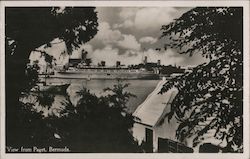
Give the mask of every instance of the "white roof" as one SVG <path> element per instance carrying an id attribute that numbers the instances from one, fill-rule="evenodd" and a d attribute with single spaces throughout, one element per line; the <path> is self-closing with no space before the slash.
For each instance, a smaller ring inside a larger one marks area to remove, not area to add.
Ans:
<path id="1" fill-rule="evenodd" d="M 157 125 L 161 118 L 165 116 L 165 114 L 169 112 L 170 111 L 170 107 L 173 100 L 178 92 L 179 91 L 175 88 L 173 88 L 162 94 L 158 94 L 162 88 L 166 81 L 167 80 L 161 80 L 157 85 L 154 91 L 150 94 L 148 96 L 144 102 L 138 106 L 133 115 L 135 117 L 135 121 L 139 123 L 145 124 L 153 127 Z"/>

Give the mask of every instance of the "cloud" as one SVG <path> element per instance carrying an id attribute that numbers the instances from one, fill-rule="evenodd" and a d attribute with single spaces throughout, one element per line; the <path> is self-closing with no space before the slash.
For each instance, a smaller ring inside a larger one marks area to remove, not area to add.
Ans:
<path id="1" fill-rule="evenodd" d="M 156 61 L 161 60 L 161 64 L 168 65 L 181 64 L 185 59 L 181 56 L 176 56 L 178 53 L 175 51 L 171 49 L 169 49 L 165 51 L 165 50 L 160 52 L 153 49 L 149 49 L 147 50 L 143 53 L 143 55 L 148 57 L 148 61 L 151 62 L 158 62 Z"/>
<path id="2" fill-rule="evenodd" d="M 53 56 L 54 60 L 55 58 L 55 63 L 58 65 L 62 65 L 66 63 L 67 63 L 68 59 L 69 59 L 69 55 L 67 54 L 65 42 L 62 41 L 58 39 L 55 39 L 51 41 L 51 47 L 45 47 L 45 45 L 43 45 L 37 48 L 37 50 L 44 51 L 49 55 Z M 38 60 L 39 63 L 37 64 L 44 65 L 46 64 L 45 57 L 40 55 L 42 54 L 41 53 L 36 51 L 32 51 L 30 54 L 29 59 L 31 62 Z"/>
<path id="3" fill-rule="evenodd" d="M 122 24 L 115 24 L 114 23 L 113 28 L 117 29 L 120 28 L 132 28 L 134 26 L 134 22 L 133 21 L 128 19 L 129 20 L 125 20 Z"/>
<path id="4" fill-rule="evenodd" d="M 93 46 L 89 44 L 85 44 L 84 46 L 83 44 L 83 49 L 89 53 L 93 52 Z"/>
<path id="5" fill-rule="evenodd" d="M 124 34 L 123 36 L 123 40 L 118 41 L 117 44 L 119 46 L 125 49 L 138 50 L 136 51 L 140 50 L 141 46 L 140 42 L 139 44 L 138 42 L 134 36 L 132 35 L 128 35 Z"/>
<path id="6" fill-rule="evenodd" d="M 137 11 L 134 19 L 135 27 L 139 30 L 148 30 L 146 29 L 153 30 L 158 30 L 160 29 L 162 25 L 172 22 L 175 17 L 173 13 L 177 12 L 176 11 L 176 9 L 172 8 L 164 8 L 159 7 L 155 8 L 143 8 Z"/>
<path id="7" fill-rule="evenodd" d="M 120 53 L 119 55 L 119 49 L 114 47 L 110 45 L 108 45 L 101 49 L 92 50 L 92 52 L 89 52 L 88 57 L 93 59 L 92 60 L 94 65 L 96 65 L 101 61 L 106 61 L 106 65 L 110 66 L 114 66 L 116 62 L 117 61 L 121 61 L 122 64 L 129 65 L 142 63 L 142 60 L 144 56 L 148 56 L 148 62 L 156 62 L 161 59 L 161 63 L 165 65 L 173 64 L 181 65 L 181 63 L 186 59 L 181 56 L 176 56 L 177 53 L 173 50 L 169 49 L 165 51 L 160 52 L 153 49 L 149 49 L 144 51 L 140 51 L 128 50 L 121 55 Z"/>
<path id="8" fill-rule="evenodd" d="M 176 8 L 172 7 L 167 7 L 169 8 L 163 7 L 149 7 L 127 8 L 125 7 L 120 9 L 119 18 L 123 20 L 119 23 L 113 24 L 114 28 L 122 28 L 126 29 L 130 28 L 132 30 L 136 29 L 136 30 L 140 31 L 144 31 L 150 34 L 151 32 L 151 35 L 156 32 L 159 32 L 162 25 L 166 25 L 173 21 L 175 19 L 181 16 L 181 14 L 186 10 L 180 10 Z"/>
<path id="9" fill-rule="evenodd" d="M 123 54 L 128 50 L 134 50 L 138 51 L 141 49 L 141 45 L 137 40 L 135 36 L 130 34 L 125 34 L 123 33 L 119 30 L 115 28 L 112 28 L 109 23 L 105 22 L 101 22 L 99 26 L 99 30 L 97 34 L 90 44 L 96 48 L 94 49 L 101 49 L 109 45 L 113 48 L 118 48 L 118 52 L 119 54 Z"/>
<path id="10" fill-rule="evenodd" d="M 157 42 L 157 38 L 149 37 L 151 36 L 148 36 L 140 38 L 139 42 L 144 43 L 148 43 L 153 44 Z"/>
<path id="11" fill-rule="evenodd" d="M 76 49 L 78 50 L 73 50 L 72 55 L 70 55 L 70 58 L 74 59 L 78 59 L 82 58 L 82 50 L 84 50 L 88 52 L 88 53 L 93 52 L 93 48 L 92 45 L 88 44 L 83 44 L 85 45 L 81 45 L 80 48 Z"/>
<path id="12" fill-rule="evenodd" d="M 154 49 L 161 46 L 162 42 L 155 38 L 161 35 L 161 31 L 160 29 L 162 25 L 167 25 L 175 19 L 179 17 L 190 8 L 183 8 L 161 7 L 97 7 L 98 13 L 99 30 L 97 35 L 83 48 L 89 52 L 89 58 L 92 58 L 93 63 L 96 64 L 102 60 L 106 61 L 106 65 L 114 65 L 116 61 L 122 61 L 120 62 L 127 65 L 132 64 L 138 64 L 142 62 L 143 55 L 148 56 L 149 61 L 156 62 L 160 59 L 162 64 L 168 65 L 171 64 L 184 65 L 187 63 L 193 64 L 192 59 L 195 59 L 186 56 L 178 54 L 175 50 L 168 49 L 167 51 L 155 51 Z M 145 48 L 147 49 L 143 52 L 141 48 Z"/>
<path id="13" fill-rule="evenodd" d="M 124 7 L 126 8 L 121 8 L 119 15 L 119 17 L 121 20 L 121 22 L 120 23 L 116 23 L 112 26 L 117 29 L 120 28 L 124 28 L 126 29 L 134 27 L 134 19 L 135 15 L 138 10 L 138 8 L 128 8 Z"/>
<path id="14" fill-rule="evenodd" d="M 123 7 L 125 8 L 122 8 L 119 14 L 120 18 L 124 19 L 123 20 L 127 19 L 132 18 L 136 15 L 134 14 L 141 8 L 134 8 L 136 7 L 132 8 L 131 7 L 129 8 Z"/>
<path id="15" fill-rule="evenodd" d="M 134 51 L 130 51 L 132 52 L 127 51 L 123 54 L 121 55 L 119 54 L 119 50 L 116 48 L 114 48 L 110 45 L 108 45 L 102 49 L 97 49 L 92 52 L 88 57 L 93 59 L 92 60 L 93 64 L 96 65 L 101 61 L 105 61 L 107 66 L 114 66 L 116 63 L 116 61 L 121 61 L 121 64 L 129 65 L 130 64 L 137 64 L 141 62 L 141 57 L 139 58 L 138 59 L 139 55 Z M 130 53 L 134 54 L 134 56 L 130 56 Z"/>
<path id="16" fill-rule="evenodd" d="M 106 63 L 106 65 L 111 65 L 109 66 L 115 65 L 115 61 L 120 58 L 119 57 L 118 53 L 120 51 L 116 48 L 114 48 L 110 45 L 106 45 L 108 46 L 103 47 L 105 48 L 93 50 L 94 51 L 89 54 L 88 53 L 88 57 L 92 59 L 93 64 L 97 64 L 101 61 L 105 61 Z"/>
<path id="17" fill-rule="evenodd" d="M 96 39 L 101 41 L 105 44 L 113 43 L 121 39 L 122 37 L 122 33 L 118 30 L 112 30 L 109 24 L 110 23 L 105 22 L 101 22 L 98 27 L 98 31 L 99 30 L 96 36 L 95 37 Z"/>

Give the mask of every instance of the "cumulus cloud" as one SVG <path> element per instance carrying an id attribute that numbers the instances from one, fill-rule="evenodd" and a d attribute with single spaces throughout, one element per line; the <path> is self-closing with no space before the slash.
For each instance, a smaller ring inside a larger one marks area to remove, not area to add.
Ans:
<path id="1" fill-rule="evenodd" d="M 91 44 L 94 44 L 91 46 L 97 47 L 95 48 L 101 49 L 108 45 L 112 46 L 114 48 L 119 48 L 118 53 L 121 54 L 125 53 L 128 50 L 134 50 L 139 51 L 141 48 L 141 44 L 139 43 L 134 35 L 122 33 L 120 30 L 110 26 L 110 24 L 106 22 L 101 22 L 99 26 L 99 30 L 97 34 L 93 40 L 92 40 Z"/>
<path id="2" fill-rule="evenodd" d="M 175 17 L 174 13 L 176 12 L 176 9 L 172 8 L 163 8 L 157 7 L 159 8 L 143 8 L 137 11 L 134 19 L 135 27 L 139 30 L 148 30 L 146 29 L 153 30 L 158 30 L 160 29 L 162 25 L 172 22 Z"/>
<path id="3" fill-rule="evenodd" d="M 89 53 L 93 52 L 93 46 L 89 44 L 85 44 L 84 46 L 83 44 L 83 49 Z"/>
<path id="4" fill-rule="evenodd" d="M 98 27 L 98 31 L 99 30 L 95 38 L 101 41 L 105 44 L 113 43 L 121 39 L 122 37 L 122 33 L 118 30 L 112 30 L 109 24 L 110 23 L 105 22 L 101 22 Z"/>
<path id="5" fill-rule="evenodd" d="M 52 44 L 51 47 L 45 47 L 45 45 L 43 45 L 37 48 L 37 50 L 44 51 L 49 55 L 53 56 L 54 60 L 55 58 L 55 63 L 58 65 L 63 65 L 68 62 L 69 57 L 68 53 L 67 55 L 66 46 L 64 42 L 63 42 L 59 39 L 55 39 L 50 43 Z M 29 59 L 31 62 L 38 61 L 38 64 L 43 65 L 45 65 L 46 64 L 45 57 L 40 55 L 42 54 L 41 53 L 36 51 L 32 51 L 30 54 Z"/>
<path id="6" fill-rule="evenodd" d="M 123 36 L 123 40 L 118 41 L 117 44 L 119 46 L 126 49 L 136 50 L 140 50 L 141 46 L 140 42 L 139 44 L 138 42 L 134 36 L 132 35 L 128 35 L 124 34 Z"/>
<path id="7" fill-rule="evenodd" d="M 116 29 L 121 28 L 130 28 L 134 26 L 134 22 L 133 21 L 128 19 L 129 20 L 125 20 L 122 24 L 115 24 L 112 26 Z"/>
<path id="8" fill-rule="evenodd" d="M 80 48 L 77 49 L 73 51 L 71 55 L 70 54 L 70 58 L 74 59 L 78 59 L 82 58 L 82 52 L 83 50 L 89 52 L 87 53 L 93 52 L 93 48 L 92 45 L 88 44 L 83 44 L 85 45 L 81 45 Z"/>
<path id="9" fill-rule="evenodd" d="M 177 64 L 177 65 L 182 63 L 185 59 L 181 56 L 176 56 L 177 53 L 173 50 L 170 49 L 165 51 L 160 52 L 153 49 L 149 49 L 144 51 L 138 51 L 128 50 L 124 53 L 121 56 L 119 53 L 119 49 L 114 47 L 110 45 L 108 45 L 101 49 L 92 50 L 88 55 L 89 58 L 92 58 L 93 64 L 97 64 L 101 61 L 106 61 L 106 65 L 113 66 L 115 65 L 116 61 L 121 61 L 122 64 L 129 65 L 142 63 L 143 56 L 147 56 L 149 62 L 156 62 L 160 59 L 162 64 L 166 65 L 173 64 L 171 65 Z"/>
<path id="10" fill-rule="evenodd" d="M 118 53 L 120 51 L 116 48 L 114 48 L 110 45 L 108 45 L 106 46 L 102 49 L 98 49 L 94 50 L 93 51 L 92 53 L 88 54 L 88 57 L 92 59 L 93 64 L 97 64 L 101 61 L 106 61 L 106 65 L 115 65 L 115 61 L 120 58 L 119 57 Z"/>
<path id="11" fill-rule="evenodd" d="M 128 7 L 130 8 L 125 7 L 123 8 L 122 8 L 119 14 L 119 15 L 123 20 L 127 19 L 132 18 L 136 15 L 134 14 L 141 8 L 136 8 Z"/>
<path id="12" fill-rule="evenodd" d="M 149 37 L 151 36 L 148 36 L 140 38 L 139 42 L 144 43 L 148 43 L 152 44 L 157 42 L 157 38 Z"/>
<path id="13" fill-rule="evenodd" d="M 105 61 L 107 66 L 114 66 L 116 63 L 116 61 L 121 61 L 121 63 L 127 65 L 132 64 L 136 64 L 140 63 L 141 59 L 142 58 L 138 59 L 138 54 L 135 54 L 135 56 L 129 56 L 130 51 L 129 53 L 128 51 L 120 56 L 119 51 L 117 48 L 113 48 L 112 46 L 108 45 L 102 49 L 98 49 L 94 50 L 90 55 L 89 53 L 89 57 L 92 58 L 92 61 L 94 65 L 96 65 L 101 61 Z"/>
<path id="14" fill-rule="evenodd" d="M 185 59 L 181 56 L 176 56 L 178 53 L 175 51 L 171 49 L 166 50 L 159 52 L 153 49 L 149 49 L 144 52 L 143 51 L 144 56 L 147 56 L 148 57 L 148 61 L 153 62 L 158 62 L 156 61 L 161 60 L 161 64 L 168 65 L 181 64 Z"/>
<path id="15" fill-rule="evenodd" d="M 160 30 L 161 26 L 170 23 L 174 19 L 179 17 L 183 13 L 188 9 L 182 10 L 177 8 L 161 7 L 113 7 L 103 8 L 98 8 L 99 23 L 98 32 L 96 36 L 89 42 L 80 48 L 78 52 L 74 52 L 74 56 L 79 56 L 82 48 L 88 52 L 88 58 L 92 58 L 93 64 L 96 64 L 103 60 L 106 61 L 106 65 L 115 65 L 115 61 L 121 61 L 122 64 L 130 65 L 131 64 L 138 64 L 142 62 L 143 56 L 148 56 L 148 60 L 151 62 L 156 62 L 160 59 L 162 64 L 166 65 L 173 64 L 182 65 L 186 63 L 188 58 L 192 59 L 184 55 L 180 55 L 174 50 L 169 49 L 165 51 L 155 51 L 155 48 L 159 46 L 160 42 L 157 38 L 160 34 Z M 142 48 L 146 48 L 146 50 L 142 51 Z"/>
<path id="16" fill-rule="evenodd" d="M 129 28 L 134 26 L 134 24 L 132 20 L 125 20 L 123 24 L 124 29 L 125 28 Z"/>
<path id="17" fill-rule="evenodd" d="M 116 24 L 113 26 L 116 28 L 128 28 L 140 30 L 147 30 L 147 32 L 152 32 L 159 31 L 162 25 L 168 24 L 174 20 L 174 19 L 179 17 L 182 13 L 175 8 L 171 7 L 166 8 L 160 7 L 144 7 L 142 8 L 122 8 L 119 14 L 120 18 L 124 21 L 122 23 Z"/>

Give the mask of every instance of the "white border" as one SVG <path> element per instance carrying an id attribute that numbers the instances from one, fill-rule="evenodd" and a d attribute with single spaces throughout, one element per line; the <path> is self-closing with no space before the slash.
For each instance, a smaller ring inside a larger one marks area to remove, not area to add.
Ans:
<path id="1" fill-rule="evenodd" d="M 20 159 L 47 158 L 47 159 L 51 158 L 55 159 L 56 158 L 66 159 L 67 158 L 81 159 L 85 158 L 92 159 L 106 158 L 111 159 L 123 158 L 125 159 L 129 158 L 136 159 L 145 158 L 150 159 L 167 158 L 171 159 L 175 158 L 196 159 L 204 158 L 209 159 L 220 159 L 224 158 L 233 159 L 246 159 L 250 158 L 249 151 L 249 83 L 249 41 L 249 1 L 35 1 L 0 1 L 0 35 L 4 35 L 4 27 L 5 22 L 4 17 L 4 11 L 6 6 L 14 6 L 18 7 L 27 6 L 39 6 L 37 7 L 46 6 L 94 6 L 103 7 L 107 6 L 120 7 L 136 7 L 145 6 L 151 7 L 155 6 L 160 7 L 185 7 L 208 6 L 231 6 L 244 7 L 244 28 L 243 32 L 244 38 L 244 94 L 244 135 L 244 153 L 240 154 L 227 153 L 223 154 L 200 154 L 196 153 L 190 154 L 165 154 L 155 153 L 141 154 L 125 153 L 127 154 L 118 153 L 114 154 L 110 153 L 91 153 L 77 153 L 39 154 L 25 154 L 21 153 L 17 154 L 6 154 L 5 151 L 5 73 L 5 63 L 4 36 L 0 36 L 0 61 L 0 89 L 1 93 L 0 100 L 1 112 L 0 110 L 1 124 L 1 134 L 0 138 L 1 144 L 1 154 L 0 158 L 5 159 Z"/>

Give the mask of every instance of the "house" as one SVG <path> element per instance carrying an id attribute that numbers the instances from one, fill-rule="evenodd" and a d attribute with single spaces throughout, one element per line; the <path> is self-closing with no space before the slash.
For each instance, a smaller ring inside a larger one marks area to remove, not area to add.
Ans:
<path id="1" fill-rule="evenodd" d="M 172 118 L 169 123 L 166 118 L 166 122 L 165 120 L 165 116 L 170 110 L 170 106 L 173 100 L 179 91 L 175 88 L 170 89 L 170 90 L 163 94 L 159 94 L 160 91 L 166 80 L 161 80 L 158 84 L 155 89 L 146 99 L 141 105 L 139 105 L 133 114 L 135 121 L 133 128 L 133 136 L 138 140 L 139 144 L 141 144 L 146 141 L 147 145 L 151 145 L 152 152 L 158 152 L 159 144 L 158 146 L 158 141 L 162 139 L 168 139 L 173 141 L 177 141 L 175 135 L 178 124 L 175 118 Z"/>
<path id="2" fill-rule="evenodd" d="M 163 80 L 158 83 L 155 89 L 146 99 L 143 103 L 139 105 L 133 114 L 134 120 L 135 122 L 132 131 L 134 137 L 140 145 L 142 144 L 146 145 L 147 152 L 178 152 L 176 153 L 185 152 L 204 152 L 204 149 L 207 149 L 207 153 L 208 152 L 216 151 L 214 147 L 222 148 L 226 146 L 225 140 L 222 141 L 215 138 L 214 135 L 216 130 L 212 129 L 202 136 L 204 138 L 197 146 L 193 147 L 193 139 L 197 136 L 192 136 L 186 139 L 182 142 L 178 141 L 176 137 L 176 131 L 179 125 L 179 123 L 175 117 L 174 117 L 169 120 L 166 116 L 167 113 L 170 112 L 171 104 L 178 92 L 177 88 L 173 88 L 162 94 L 158 94 L 167 80 Z M 203 124 L 212 120 L 212 117 L 206 120 Z M 213 150 L 209 148 L 214 145 Z"/>

